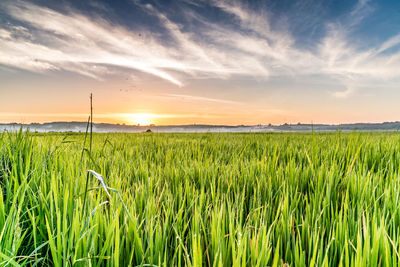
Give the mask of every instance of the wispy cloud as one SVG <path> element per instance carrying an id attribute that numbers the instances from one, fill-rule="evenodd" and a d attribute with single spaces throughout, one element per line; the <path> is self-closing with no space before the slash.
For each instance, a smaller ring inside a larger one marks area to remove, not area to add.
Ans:
<path id="1" fill-rule="evenodd" d="M 196 32 L 189 31 L 182 25 L 173 21 L 168 14 L 149 4 L 139 4 L 148 15 L 156 19 L 172 42 L 168 43 L 158 36 L 149 32 L 137 31 L 113 24 L 101 18 L 89 17 L 72 10 L 66 14 L 23 1 L 4 1 L 0 6 L 17 23 L 0 25 L 0 64 L 37 72 L 65 70 L 75 72 L 100 80 L 110 71 L 108 66 L 115 66 L 139 71 L 153 75 L 179 86 L 183 85 L 191 78 L 216 78 L 225 79 L 237 75 L 249 76 L 267 80 L 271 76 L 321 75 L 336 79 L 341 88 L 346 87 L 345 91 L 339 89 L 333 96 L 340 97 L 349 97 L 358 84 L 378 84 L 382 81 L 393 80 L 400 75 L 400 35 L 393 36 L 375 47 L 361 48 L 352 42 L 351 35 L 359 23 L 372 12 L 368 1 L 361 0 L 343 20 L 347 23 L 327 22 L 325 36 L 316 42 L 314 47 L 302 48 L 296 47 L 296 38 L 286 29 L 274 30 L 270 23 L 271 19 L 268 13 L 250 9 L 237 1 L 211 1 L 213 7 L 232 17 L 232 23 L 219 24 L 208 19 L 190 8 L 192 1 L 182 11 L 184 15 L 195 23 Z M 225 101 L 192 96 L 173 95 L 200 101 Z"/>
<path id="2" fill-rule="evenodd" d="M 214 98 L 204 97 L 191 95 L 179 94 L 164 94 L 160 96 L 162 97 L 173 98 L 177 98 L 189 101 L 209 102 L 227 104 L 233 104 L 238 105 L 236 104 L 241 104 L 240 102 Z"/>
<path id="3" fill-rule="evenodd" d="M 355 88 L 350 86 L 346 86 L 346 89 L 342 91 L 336 91 L 332 93 L 333 96 L 337 98 L 346 98 L 348 97 L 355 92 Z"/>

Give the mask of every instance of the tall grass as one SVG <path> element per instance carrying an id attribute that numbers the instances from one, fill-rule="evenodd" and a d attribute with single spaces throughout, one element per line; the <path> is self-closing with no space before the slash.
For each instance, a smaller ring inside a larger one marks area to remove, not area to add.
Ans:
<path id="1" fill-rule="evenodd" d="M 400 136 L 396 133 L 278 134 L 109 134 L 93 134 L 91 153 L 82 153 L 83 134 L 37 134 L 20 132 L 0 134 L 0 184 L 2 195 L 0 199 L 0 265 L 18 266 L 22 265 L 77 266 L 276 266 L 287 264 L 294 266 L 393 266 L 400 264 L 400 227 Z M 102 176 L 109 193 L 95 176 L 90 176 L 87 191 L 85 185 L 89 168 Z"/>

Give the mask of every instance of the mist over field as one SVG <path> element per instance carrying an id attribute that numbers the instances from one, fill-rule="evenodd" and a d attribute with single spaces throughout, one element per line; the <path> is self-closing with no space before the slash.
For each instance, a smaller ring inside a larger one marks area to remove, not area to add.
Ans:
<path id="1" fill-rule="evenodd" d="M 127 133 L 141 133 L 149 130 L 153 132 L 166 133 L 208 133 L 227 133 L 232 132 L 232 133 L 283 132 L 324 132 L 347 131 L 396 131 L 400 130 L 400 122 L 387 122 L 383 123 L 360 123 L 336 125 L 320 124 L 299 124 L 268 125 L 246 126 L 206 125 L 194 125 L 148 126 L 125 125 L 117 124 L 107 124 L 105 123 L 93 124 L 93 131 L 100 133 L 110 133 L 114 132 Z M 21 130 L 35 132 L 85 132 L 88 124 L 84 122 L 51 122 L 53 123 L 33 124 L 0 124 L 0 131 L 9 131 L 13 132 Z"/>

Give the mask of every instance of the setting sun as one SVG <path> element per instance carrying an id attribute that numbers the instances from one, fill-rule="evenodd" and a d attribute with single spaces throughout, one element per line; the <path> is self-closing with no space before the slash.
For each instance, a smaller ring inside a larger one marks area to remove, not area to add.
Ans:
<path id="1" fill-rule="evenodd" d="M 131 119 L 131 121 L 132 123 L 137 125 L 144 126 L 152 124 L 152 120 L 151 120 L 153 116 L 152 114 L 140 113 L 136 114 L 132 114 Z"/>

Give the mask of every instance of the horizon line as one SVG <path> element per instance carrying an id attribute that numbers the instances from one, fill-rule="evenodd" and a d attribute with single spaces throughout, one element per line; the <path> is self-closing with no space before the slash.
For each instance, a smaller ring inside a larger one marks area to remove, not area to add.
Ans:
<path id="1" fill-rule="evenodd" d="M 332 126 L 351 125 L 358 124 L 379 124 L 400 123 L 400 121 L 390 121 L 368 122 L 364 122 L 360 121 L 356 122 L 338 123 L 317 123 L 291 122 L 287 122 L 279 124 L 266 123 L 266 124 L 261 123 L 259 124 L 237 124 L 233 125 L 227 124 L 206 124 L 202 123 L 182 124 L 151 124 L 147 125 L 133 124 L 121 123 L 99 122 L 93 122 L 93 125 L 103 124 L 117 126 L 140 127 L 144 128 L 147 127 L 166 127 L 199 126 L 222 127 L 254 127 L 265 126 L 269 127 L 290 126 L 294 126 L 298 125 L 309 126 L 317 125 Z M 47 122 L 32 122 L 28 123 L 12 122 L 0 122 L 0 125 L 19 125 L 23 126 L 36 125 L 41 125 L 59 123 L 82 123 L 87 124 L 87 121 L 51 121 Z"/>

